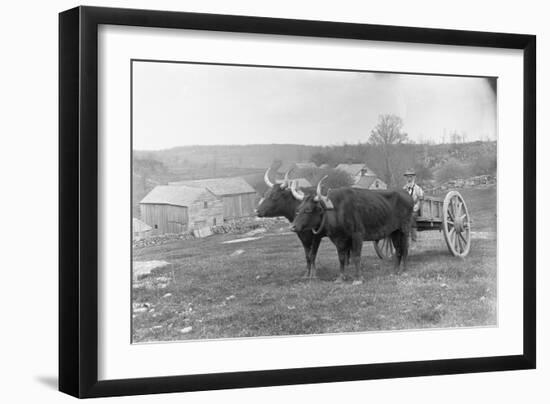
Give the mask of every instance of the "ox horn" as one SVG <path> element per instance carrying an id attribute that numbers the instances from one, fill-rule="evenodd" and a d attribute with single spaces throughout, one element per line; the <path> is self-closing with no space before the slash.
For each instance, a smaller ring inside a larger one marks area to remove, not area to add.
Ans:
<path id="1" fill-rule="evenodd" d="M 270 181 L 269 176 L 269 174 L 270 168 L 268 168 L 265 173 L 264 176 L 264 180 L 266 184 L 269 188 L 273 188 L 274 184 Z"/>
<path id="2" fill-rule="evenodd" d="M 325 198 L 322 194 L 321 191 L 322 182 L 329 176 L 327 175 L 325 175 L 318 183 L 316 193 L 316 195 L 314 199 L 316 201 L 318 201 Z"/>
<path id="3" fill-rule="evenodd" d="M 289 186 L 290 182 L 289 178 L 290 174 L 293 170 L 295 168 L 292 168 L 286 172 L 284 176 L 284 178 L 281 184 L 281 188 L 283 189 Z"/>
<path id="4" fill-rule="evenodd" d="M 292 181 L 291 184 L 290 188 L 293 196 L 296 200 L 303 201 L 305 196 L 305 194 L 301 191 L 296 188 L 296 182 L 298 181 Z"/>

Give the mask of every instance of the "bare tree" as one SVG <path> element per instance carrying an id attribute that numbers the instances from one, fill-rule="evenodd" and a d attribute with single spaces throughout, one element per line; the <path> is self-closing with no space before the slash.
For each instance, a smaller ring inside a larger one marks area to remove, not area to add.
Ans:
<path id="1" fill-rule="evenodd" d="M 456 131 L 451 132 L 450 137 L 450 143 L 455 144 L 460 143 L 460 142 L 462 138 L 458 131 L 454 130 Z"/>
<path id="2" fill-rule="evenodd" d="M 392 114 L 384 114 L 379 116 L 378 122 L 375 128 L 371 132 L 368 142 L 381 148 L 384 155 L 385 163 L 385 180 L 388 185 L 389 186 L 395 183 L 395 177 L 392 170 L 392 163 L 391 158 L 393 146 L 408 142 L 408 134 L 402 131 L 403 125 L 403 121 L 399 116 Z"/>

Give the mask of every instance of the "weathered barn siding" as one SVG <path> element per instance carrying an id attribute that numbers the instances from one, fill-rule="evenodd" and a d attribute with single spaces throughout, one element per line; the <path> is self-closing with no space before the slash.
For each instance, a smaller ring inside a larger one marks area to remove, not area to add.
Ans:
<path id="1" fill-rule="evenodd" d="M 230 220 L 241 217 L 254 216 L 254 209 L 256 208 L 257 196 L 254 192 L 249 194 L 244 194 L 224 196 L 222 197 L 223 203 L 223 215 L 226 220 Z"/>
<path id="2" fill-rule="evenodd" d="M 151 226 L 153 234 L 176 233 L 180 233 L 186 231 L 188 227 L 188 208 L 163 204 L 141 204 L 141 219 Z"/>
<path id="3" fill-rule="evenodd" d="M 177 186 L 198 187 L 206 189 L 218 198 L 223 201 L 223 220 L 232 220 L 237 218 L 253 216 L 259 197 L 252 186 L 245 181 L 242 177 L 228 177 L 226 178 L 214 178 L 198 180 L 191 180 L 172 182 L 169 183 L 170 186 Z"/>
<path id="4" fill-rule="evenodd" d="M 213 226 L 223 224 L 224 217 L 223 210 L 224 209 L 223 202 L 208 192 L 209 197 L 193 203 L 189 208 L 189 223 L 188 230 L 201 228 L 207 226 Z M 204 202 L 208 202 L 205 208 Z"/>
<path id="5" fill-rule="evenodd" d="M 152 227 L 152 234 L 179 233 L 207 226 L 213 226 L 223 223 L 223 201 L 205 189 L 184 187 L 185 186 L 158 186 L 140 202 L 141 220 Z"/>

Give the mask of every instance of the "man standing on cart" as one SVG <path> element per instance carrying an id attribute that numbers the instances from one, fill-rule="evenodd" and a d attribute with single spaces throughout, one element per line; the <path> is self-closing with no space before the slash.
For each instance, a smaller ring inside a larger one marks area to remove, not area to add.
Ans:
<path id="1" fill-rule="evenodd" d="M 413 169 L 409 169 L 403 174 L 406 178 L 406 183 L 402 189 L 406 190 L 413 199 L 414 203 L 412 218 L 411 229 L 411 249 L 416 249 L 417 233 L 417 227 L 416 220 L 419 215 L 420 205 L 420 200 L 423 199 L 424 194 L 422 189 L 416 182 L 416 174 Z"/>

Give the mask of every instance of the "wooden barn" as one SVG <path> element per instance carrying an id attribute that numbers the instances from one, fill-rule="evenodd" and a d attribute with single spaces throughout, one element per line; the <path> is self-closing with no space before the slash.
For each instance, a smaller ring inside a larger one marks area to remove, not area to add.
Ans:
<path id="1" fill-rule="evenodd" d="M 244 217 L 253 216 L 259 198 L 253 187 L 240 177 L 232 177 L 228 178 L 217 178 L 197 180 L 173 182 L 169 185 L 182 185 L 190 187 L 197 187 L 206 189 L 223 202 L 223 216 L 224 220 L 230 220 Z"/>
<path id="2" fill-rule="evenodd" d="M 223 223 L 224 215 L 224 206 L 222 201 L 206 188 L 186 186 L 161 185 L 156 187 L 140 201 L 141 220 L 152 227 L 151 234 L 180 233 L 194 229 L 198 229 Z"/>

